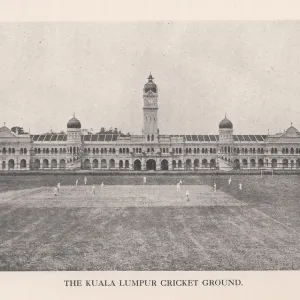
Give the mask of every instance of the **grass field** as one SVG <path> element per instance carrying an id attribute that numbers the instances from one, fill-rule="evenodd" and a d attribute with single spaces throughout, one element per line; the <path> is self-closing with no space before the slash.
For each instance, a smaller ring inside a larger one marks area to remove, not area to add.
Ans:
<path id="1" fill-rule="evenodd" d="M 78 187 L 73 186 L 77 177 L 73 175 L 64 175 L 23 176 L 0 176 L 0 270 L 172 270 L 300 270 L 300 177 L 296 175 L 284 176 L 261 176 L 248 175 L 232 176 L 232 184 L 228 186 L 228 176 L 214 175 L 177 177 L 147 175 L 147 184 L 143 185 L 141 176 L 88 176 L 88 185 L 84 187 L 82 175 Z M 54 186 L 61 182 L 61 191 L 58 197 L 53 196 Z M 182 192 L 176 192 L 176 181 L 183 179 Z M 188 188 L 192 200 L 188 203 L 183 196 Z M 96 196 L 91 193 L 91 184 L 96 184 Z M 217 185 L 217 192 L 213 193 L 212 186 L 215 181 Z M 238 182 L 243 182 L 243 191 L 238 190 Z M 104 190 L 99 189 L 102 181 L 106 184 Z"/>

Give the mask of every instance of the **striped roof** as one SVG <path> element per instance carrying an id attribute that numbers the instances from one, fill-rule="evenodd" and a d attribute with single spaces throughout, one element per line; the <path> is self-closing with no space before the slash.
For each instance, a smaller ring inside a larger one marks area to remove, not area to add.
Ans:
<path id="1" fill-rule="evenodd" d="M 214 142 L 219 141 L 219 135 L 169 135 L 172 137 L 183 137 L 186 142 Z M 265 140 L 268 136 L 266 135 L 233 135 L 233 140 L 236 142 L 264 142 Z"/>
<path id="2" fill-rule="evenodd" d="M 56 142 L 67 141 L 67 135 L 65 134 L 52 134 L 48 133 L 50 134 L 33 135 L 30 136 L 32 141 L 35 142 Z"/>
<path id="3" fill-rule="evenodd" d="M 113 142 L 117 141 L 120 136 L 119 134 L 88 134 L 81 136 L 82 141 L 87 142 Z M 67 141 L 67 134 L 52 134 L 48 134 L 36 135 L 31 135 L 32 142 L 62 142 Z M 215 142 L 219 141 L 219 135 L 170 135 L 170 137 L 181 137 L 187 142 Z M 233 135 L 234 142 L 264 142 L 268 135 Z"/>

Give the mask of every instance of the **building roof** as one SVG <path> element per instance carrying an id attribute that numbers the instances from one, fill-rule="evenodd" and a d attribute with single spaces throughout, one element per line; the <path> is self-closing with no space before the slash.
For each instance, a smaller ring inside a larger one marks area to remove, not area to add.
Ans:
<path id="1" fill-rule="evenodd" d="M 150 91 L 151 91 L 155 93 L 157 92 L 157 86 L 153 81 L 154 78 L 153 77 L 151 74 L 151 72 L 148 78 L 148 82 L 144 85 L 144 92 L 146 93 Z"/>
<path id="2" fill-rule="evenodd" d="M 54 134 L 48 133 L 50 134 L 43 134 L 39 135 L 39 134 L 30 136 L 32 141 L 35 142 L 60 142 L 67 141 L 67 135 L 65 134 Z"/>
<path id="3" fill-rule="evenodd" d="M 227 118 L 225 114 L 225 118 L 219 123 L 219 129 L 233 129 L 233 125 L 231 121 L 228 119 Z"/>
<path id="4" fill-rule="evenodd" d="M 76 117 L 75 119 L 75 115 L 74 114 L 73 118 L 70 119 L 67 124 L 67 128 L 70 129 L 79 129 L 81 128 L 81 124 L 79 120 Z"/>
<path id="5" fill-rule="evenodd" d="M 115 142 L 123 136 L 119 134 L 86 134 L 81 136 L 82 142 Z M 179 137 L 183 138 L 183 141 L 188 142 L 193 142 L 197 143 L 202 142 L 202 143 L 211 142 L 219 142 L 219 135 L 194 135 L 196 134 L 190 135 L 186 134 L 184 135 L 166 135 L 172 137 Z M 33 142 L 63 142 L 67 141 L 67 134 L 55 134 L 47 133 L 49 134 L 33 135 L 30 136 Z M 233 135 L 233 142 L 247 142 L 251 143 L 256 142 L 260 143 L 265 141 L 268 137 L 268 135 Z"/>
<path id="6" fill-rule="evenodd" d="M 219 141 L 219 135 L 169 135 L 172 137 L 183 137 L 184 141 L 189 142 L 215 142 Z M 268 136 L 268 135 L 232 135 L 234 142 L 264 142 Z"/>

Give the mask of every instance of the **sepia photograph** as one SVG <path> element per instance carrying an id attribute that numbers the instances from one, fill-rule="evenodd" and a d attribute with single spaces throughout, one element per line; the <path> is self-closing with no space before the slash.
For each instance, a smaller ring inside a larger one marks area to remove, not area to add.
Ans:
<path id="1" fill-rule="evenodd" d="M 136 21 L 131 22 L 5 22 L 0 23 L 0 186 L 0 271 L 241 271 L 300 270 L 300 56 L 300 21 Z"/>

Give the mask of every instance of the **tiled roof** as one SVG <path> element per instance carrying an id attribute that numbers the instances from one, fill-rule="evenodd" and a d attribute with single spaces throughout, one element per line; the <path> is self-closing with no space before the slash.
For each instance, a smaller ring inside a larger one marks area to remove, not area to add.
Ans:
<path id="1" fill-rule="evenodd" d="M 120 135 L 118 134 L 89 134 L 87 135 L 83 135 L 82 137 L 82 141 L 91 142 L 112 142 L 117 140 Z"/>
<path id="2" fill-rule="evenodd" d="M 190 142 L 215 142 L 219 141 L 219 135 L 171 135 L 171 137 L 183 137 L 185 141 Z M 233 135 L 233 140 L 236 142 L 263 142 L 267 137 L 267 135 Z"/>
<path id="3" fill-rule="evenodd" d="M 67 141 L 67 135 L 65 134 L 50 134 L 50 133 L 48 134 L 36 135 L 32 135 L 30 136 L 33 142 L 52 142 L 63 141 Z"/>
<path id="4" fill-rule="evenodd" d="M 89 134 L 85 135 L 82 135 L 82 141 L 87 142 L 113 142 L 117 140 L 120 136 L 119 134 Z M 219 135 L 170 135 L 170 137 L 183 137 L 184 141 L 189 142 L 215 142 L 219 141 Z M 67 134 L 52 134 L 48 134 L 36 135 L 31 135 L 32 142 L 56 142 L 67 141 Z M 236 142 L 262 142 L 269 136 L 265 135 L 233 135 L 233 140 Z"/>

